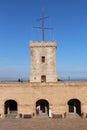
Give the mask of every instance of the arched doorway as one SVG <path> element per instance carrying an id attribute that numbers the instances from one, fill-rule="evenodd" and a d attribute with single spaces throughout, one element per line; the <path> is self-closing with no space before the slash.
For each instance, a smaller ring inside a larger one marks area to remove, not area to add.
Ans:
<path id="1" fill-rule="evenodd" d="M 17 106 L 17 102 L 15 100 L 9 99 L 11 100 L 7 100 L 4 104 L 4 114 L 6 115 L 10 115 L 8 114 L 12 115 L 10 114 L 16 115 L 17 113 L 17 108 L 18 110 Z"/>
<path id="2" fill-rule="evenodd" d="M 37 101 L 36 104 L 36 114 L 39 115 L 49 115 L 49 102 L 48 101 L 44 99 L 41 99 Z"/>
<path id="3" fill-rule="evenodd" d="M 46 82 L 46 75 L 42 75 L 41 78 L 41 82 Z"/>
<path id="4" fill-rule="evenodd" d="M 76 113 L 81 116 L 81 102 L 77 99 L 72 99 L 68 101 L 69 111 L 71 113 Z"/>

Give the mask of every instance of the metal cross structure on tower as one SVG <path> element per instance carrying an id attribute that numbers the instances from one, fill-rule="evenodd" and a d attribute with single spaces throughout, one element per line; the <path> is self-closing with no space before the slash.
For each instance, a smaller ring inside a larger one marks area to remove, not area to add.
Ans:
<path id="1" fill-rule="evenodd" d="M 49 16 L 45 17 L 44 16 L 44 10 L 42 10 L 42 18 L 38 19 L 39 20 L 37 21 L 42 20 L 42 27 L 36 27 L 38 26 L 32 28 L 37 28 L 42 30 L 42 41 L 44 41 L 44 30 L 48 29 L 46 30 L 52 30 L 54 28 L 50 28 L 44 27 L 44 20 L 48 18 L 49 18 Z"/>

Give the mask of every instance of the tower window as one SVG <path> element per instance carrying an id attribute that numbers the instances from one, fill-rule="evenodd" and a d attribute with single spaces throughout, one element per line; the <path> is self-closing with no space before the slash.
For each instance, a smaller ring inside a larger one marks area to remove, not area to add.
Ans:
<path id="1" fill-rule="evenodd" d="M 45 56 L 42 56 L 41 59 L 42 63 L 45 63 Z"/>

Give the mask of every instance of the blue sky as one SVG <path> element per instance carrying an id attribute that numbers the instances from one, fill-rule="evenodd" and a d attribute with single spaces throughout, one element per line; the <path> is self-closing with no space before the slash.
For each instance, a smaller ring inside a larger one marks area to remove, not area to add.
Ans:
<path id="1" fill-rule="evenodd" d="M 41 30 L 34 29 L 31 27 L 35 26 L 39 26 L 41 25 L 41 21 L 37 22 L 36 19 L 40 18 L 42 15 L 42 8 L 44 8 L 45 16 L 50 16 L 50 18 L 45 20 L 45 26 L 48 27 L 53 27 L 54 29 L 49 31 L 45 30 L 45 41 L 51 41 L 49 40 L 56 41 L 57 43 L 57 70 L 59 78 L 64 78 L 68 79 L 68 77 L 73 78 L 87 78 L 87 0 L 0 0 L 0 80 L 9 79 L 17 79 L 20 77 L 24 79 L 28 79 L 29 78 L 30 68 L 30 57 L 29 42 L 30 40 L 35 41 L 41 41 Z"/>

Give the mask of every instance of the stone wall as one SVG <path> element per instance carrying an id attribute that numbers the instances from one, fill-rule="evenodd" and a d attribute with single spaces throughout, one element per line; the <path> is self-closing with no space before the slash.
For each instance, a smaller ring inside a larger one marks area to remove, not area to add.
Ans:
<path id="1" fill-rule="evenodd" d="M 57 82 L 58 76 L 57 78 L 56 67 L 56 42 L 30 42 L 30 52 L 31 66 L 30 71 L 31 69 L 30 76 L 30 82 L 41 82 L 41 76 L 44 75 L 46 76 L 46 82 Z M 45 61 L 44 64 L 41 60 L 42 56 L 45 57 Z"/>
<path id="2" fill-rule="evenodd" d="M 66 82 L 48 83 L 17 83 L 13 82 L 15 83 L 0 83 L 0 114 L 4 115 L 4 106 L 6 101 L 9 100 L 15 100 L 17 102 L 18 108 L 18 113 L 27 114 L 31 114 L 35 113 L 36 106 L 36 102 L 39 100 L 44 99 L 49 102 L 49 106 L 53 114 L 62 114 L 62 116 L 65 112 L 68 113 L 68 101 L 71 99 L 78 99 L 81 103 L 81 113 L 87 113 L 87 82 Z"/>

